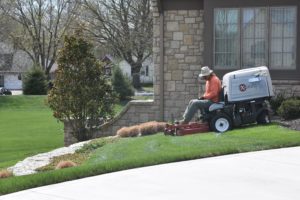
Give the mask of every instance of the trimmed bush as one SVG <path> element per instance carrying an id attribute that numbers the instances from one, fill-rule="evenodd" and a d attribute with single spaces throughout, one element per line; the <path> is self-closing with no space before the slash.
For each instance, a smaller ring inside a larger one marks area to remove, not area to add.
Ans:
<path id="1" fill-rule="evenodd" d="M 55 169 L 60 169 L 72 167 L 77 166 L 76 163 L 75 163 L 71 161 L 60 161 L 57 165 Z"/>
<path id="2" fill-rule="evenodd" d="M 13 173 L 11 171 L 5 170 L 0 170 L 0 179 L 8 178 L 9 177 L 13 176 Z"/>
<path id="3" fill-rule="evenodd" d="M 45 73 L 44 73 L 40 67 L 37 67 L 35 66 L 25 74 L 23 82 L 23 94 L 26 95 L 43 95 L 47 94 L 47 82 Z"/>
<path id="4" fill-rule="evenodd" d="M 137 137 L 140 133 L 140 131 L 139 126 L 133 126 L 129 127 L 124 127 L 118 130 L 117 132 L 117 136 L 122 137 Z"/>
<path id="5" fill-rule="evenodd" d="M 114 66 L 112 77 L 112 83 L 114 91 L 118 94 L 120 100 L 124 100 L 129 98 L 134 95 L 134 90 L 132 85 L 128 77 L 123 75 L 123 74 L 119 66 Z"/>
<path id="6" fill-rule="evenodd" d="M 300 100 L 294 99 L 288 99 L 290 100 L 283 101 L 281 105 L 278 110 L 278 115 L 285 119 L 292 119 L 299 118 L 300 116 Z"/>
<path id="7" fill-rule="evenodd" d="M 282 102 L 286 100 L 287 99 L 285 94 L 283 93 L 279 93 L 275 95 L 270 101 L 270 103 L 271 107 L 275 114 L 277 114 L 278 108 L 281 106 Z"/>
<path id="8" fill-rule="evenodd" d="M 128 127 L 124 127 L 118 130 L 117 132 L 117 136 L 122 137 L 133 137 L 150 135 L 158 133 L 164 131 L 164 129 L 166 124 L 165 122 L 161 122 L 151 121 L 153 122 L 149 122 L 143 123 L 139 125 Z"/>

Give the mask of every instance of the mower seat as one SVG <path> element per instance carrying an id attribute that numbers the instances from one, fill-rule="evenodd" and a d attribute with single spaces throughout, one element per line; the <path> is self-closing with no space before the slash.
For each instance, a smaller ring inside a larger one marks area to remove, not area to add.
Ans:
<path id="1" fill-rule="evenodd" d="M 213 103 L 211 106 L 210 104 L 209 111 L 210 112 L 220 109 L 223 109 L 225 105 L 225 102 L 219 102 L 217 103 Z"/>
<path id="2" fill-rule="evenodd" d="M 211 112 L 215 110 L 222 109 L 223 109 L 225 105 L 224 98 L 224 88 L 222 87 L 219 93 L 219 98 L 220 102 L 214 103 L 211 105 L 210 104 L 209 111 L 210 112 Z"/>

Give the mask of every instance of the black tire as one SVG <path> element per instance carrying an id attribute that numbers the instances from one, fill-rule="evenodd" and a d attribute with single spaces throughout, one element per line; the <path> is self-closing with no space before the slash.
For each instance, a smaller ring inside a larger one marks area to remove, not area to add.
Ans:
<path id="1" fill-rule="evenodd" d="M 271 122 L 270 117 L 268 113 L 269 112 L 265 110 L 263 111 L 258 115 L 256 120 L 257 122 L 257 124 L 267 124 Z"/>
<path id="2" fill-rule="evenodd" d="M 232 129 L 232 121 L 228 115 L 224 113 L 218 113 L 211 119 L 210 123 L 210 127 L 213 131 L 218 132 L 225 132 L 231 129 Z"/>

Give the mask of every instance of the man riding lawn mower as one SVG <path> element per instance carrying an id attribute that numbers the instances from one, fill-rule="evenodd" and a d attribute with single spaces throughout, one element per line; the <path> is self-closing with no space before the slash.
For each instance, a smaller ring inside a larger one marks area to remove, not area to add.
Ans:
<path id="1" fill-rule="evenodd" d="M 268 102 L 272 96 L 274 96 L 270 75 L 267 67 L 258 67 L 234 71 L 229 73 L 225 74 L 222 80 L 223 84 L 221 87 L 221 82 L 209 67 L 205 66 L 201 70 L 199 77 L 206 80 L 205 93 L 198 99 L 191 100 L 184 113 L 182 120 L 174 124 L 166 124 L 165 135 L 181 135 L 204 132 L 211 130 L 217 132 L 224 132 L 233 128 L 246 124 L 255 123 L 262 124 L 270 122 Z M 201 112 L 201 122 L 196 122 L 190 123 L 190 121 L 199 109 Z"/>

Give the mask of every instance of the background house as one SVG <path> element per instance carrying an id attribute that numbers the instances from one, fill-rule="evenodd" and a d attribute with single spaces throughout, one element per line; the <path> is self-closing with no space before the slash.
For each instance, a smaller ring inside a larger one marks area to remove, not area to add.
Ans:
<path id="1" fill-rule="evenodd" d="M 13 47 L 12 46 L 2 42 L 0 42 L 0 87 L 5 87 L 9 89 L 18 90 L 22 89 L 22 77 L 25 72 L 32 66 L 32 61 L 28 58 L 27 54 L 22 51 L 13 49 Z"/>
<path id="2" fill-rule="evenodd" d="M 130 78 L 132 78 L 131 73 L 131 68 L 130 64 L 126 61 L 121 59 L 115 58 L 110 55 L 105 55 L 103 59 L 102 58 L 102 62 L 106 63 L 105 68 L 105 73 L 110 76 L 112 72 L 112 69 L 114 65 L 118 65 L 122 71 L 124 75 L 125 75 Z M 141 83 L 153 83 L 154 67 L 154 65 L 151 58 L 149 58 L 144 61 L 143 66 L 140 72 L 140 77 Z"/>

